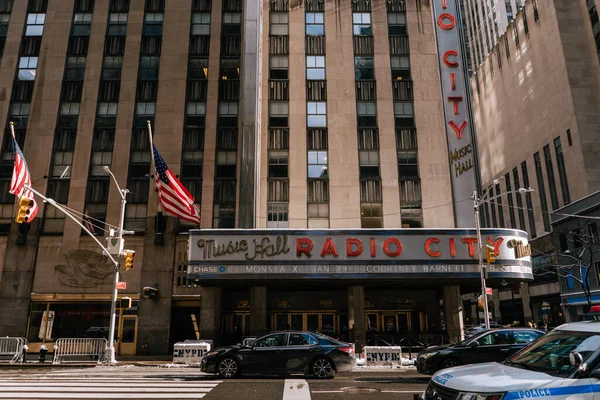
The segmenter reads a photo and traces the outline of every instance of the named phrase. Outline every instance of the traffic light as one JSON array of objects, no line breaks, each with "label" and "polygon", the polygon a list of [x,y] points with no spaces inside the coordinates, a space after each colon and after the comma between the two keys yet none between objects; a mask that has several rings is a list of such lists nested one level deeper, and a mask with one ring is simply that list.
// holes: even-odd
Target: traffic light
[{"label": "traffic light", "polygon": [[27,222],[31,208],[34,204],[32,199],[23,196],[19,198],[17,215],[15,221],[20,224]]},{"label": "traffic light", "polygon": [[123,297],[121,300],[121,305],[120,303],[122,309],[130,309],[132,306],[132,299],[129,297]]},{"label": "traffic light", "polygon": [[495,249],[491,246],[486,246],[485,251],[486,249],[486,264],[491,264],[495,262],[496,260],[496,256],[494,250]]},{"label": "traffic light", "polygon": [[125,259],[124,266],[125,271],[127,271],[132,268],[133,268],[133,259],[135,256],[135,251],[131,250],[125,250],[124,255],[125,255]]}]

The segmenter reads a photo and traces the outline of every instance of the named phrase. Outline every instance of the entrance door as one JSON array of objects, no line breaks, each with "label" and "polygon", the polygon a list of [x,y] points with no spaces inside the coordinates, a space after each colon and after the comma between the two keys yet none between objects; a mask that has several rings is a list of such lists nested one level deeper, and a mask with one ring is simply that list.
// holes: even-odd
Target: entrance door
[{"label": "entrance door", "polygon": [[339,331],[338,321],[336,313],[330,312],[291,312],[287,313],[275,313],[272,320],[271,330],[298,330],[314,332],[318,332],[335,337]]},{"label": "entrance door", "polygon": [[138,323],[138,317],[134,315],[125,315],[120,318],[120,321],[118,334],[119,342],[118,340],[119,355],[135,355],[136,349],[136,343]]}]

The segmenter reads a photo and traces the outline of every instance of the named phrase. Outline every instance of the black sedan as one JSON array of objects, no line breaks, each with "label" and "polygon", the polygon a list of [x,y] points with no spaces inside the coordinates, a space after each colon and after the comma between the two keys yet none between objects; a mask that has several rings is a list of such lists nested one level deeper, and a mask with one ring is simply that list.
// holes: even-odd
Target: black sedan
[{"label": "black sedan", "polygon": [[455,345],[436,346],[425,349],[418,354],[416,365],[419,373],[432,374],[442,369],[460,365],[499,361],[500,362],[512,355],[534,340],[544,335],[545,331],[523,328],[511,328],[509,329],[497,329],[481,332]]},{"label": "black sedan", "polygon": [[340,342],[327,336],[310,332],[290,331],[271,332],[246,346],[242,345],[219,348],[207,354],[201,361],[201,371],[211,373],[217,373],[224,378],[234,378],[241,373],[248,374],[267,374],[274,375],[296,373],[302,373],[324,379],[329,378],[336,372],[350,371],[355,363],[354,351],[351,345]]}]

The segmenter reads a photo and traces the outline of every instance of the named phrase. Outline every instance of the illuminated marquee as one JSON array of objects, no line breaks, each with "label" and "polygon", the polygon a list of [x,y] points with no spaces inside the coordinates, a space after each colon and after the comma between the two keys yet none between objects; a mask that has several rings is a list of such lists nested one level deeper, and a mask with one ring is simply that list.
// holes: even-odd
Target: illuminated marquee
[{"label": "illuminated marquee", "polygon": [[458,5],[456,0],[433,0],[434,18],[436,29],[445,117],[450,169],[455,207],[456,223],[458,227],[470,227],[474,225],[474,219],[472,205],[468,200],[476,187],[476,173],[474,160],[475,154],[474,150],[469,110],[470,106],[465,77],[463,60],[461,55],[462,49],[460,38]]},{"label": "illuminated marquee", "polygon": [[[190,230],[188,264],[188,279],[243,279],[253,276],[298,278],[315,276],[326,277],[354,278],[377,277],[415,277],[435,275],[459,278],[470,278],[479,276],[476,232],[472,230],[451,230],[446,229],[424,230],[287,230]],[[502,229],[498,230],[482,230],[483,243],[492,247],[498,261],[488,269],[491,277],[506,278],[531,279],[531,264],[529,255],[515,251],[516,242],[521,246],[527,246],[526,232]]]}]

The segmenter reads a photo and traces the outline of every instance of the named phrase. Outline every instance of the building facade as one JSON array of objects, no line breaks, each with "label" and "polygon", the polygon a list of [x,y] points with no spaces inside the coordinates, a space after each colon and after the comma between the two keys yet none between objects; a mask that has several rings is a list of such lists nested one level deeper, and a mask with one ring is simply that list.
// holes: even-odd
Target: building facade
[{"label": "building facade", "polygon": [[515,15],[523,7],[525,0],[462,0],[463,5],[462,8],[465,24],[465,34],[469,56],[470,67],[472,71],[476,71],[485,58],[497,44],[499,39],[506,31],[510,22],[514,20]]},{"label": "building facade", "polygon": [[[446,124],[441,86],[448,78],[441,75],[431,3],[396,0],[377,2],[211,0],[4,0],[0,2],[0,35],[2,42],[0,118],[7,126],[3,136],[0,211],[0,335],[27,336],[31,352],[59,337],[104,336],[108,328],[112,267],[78,225],[41,201],[39,215],[29,224],[14,224],[14,197],[8,195],[13,159],[8,123],[14,122],[16,137],[29,163],[34,187],[77,213],[101,241],[120,221],[120,195],[104,166],[108,166],[121,186],[128,189],[125,228],[136,234],[126,237],[126,248],[136,250],[134,268],[121,274],[126,286],[118,296],[133,298],[133,308],[119,311],[117,336],[120,354],[165,354],[174,341],[200,337],[225,342],[235,326],[249,336],[279,327],[278,314],[292,322],[342,335],[344,309],[350,301],[373,311],[373,332],[441,334],[440,300],[445,304],[445,324],[455,338],[460,337],[460,286],[435,280],[398,291],[394,282],[372,282],[366,287],[339,280],[333,285],[324,281],[272,282],[267,286],[248,286],[238,281],[219,287],[188,275],[188,225],[162,213],[157,205],[146,120],[152,122],[154,142],[166,163],[192,193],[201,211],[201,229],[260,228],[296,229],[451,228],[456,226],[447,134],[455,131]],[[250,321],[249,308],[265,309],[263,322]],[[365,311],[357,316],[363,333],[367,331]],[[464,282],[477,288],[478,278]]]},{"label": "building facade", "polygon": [[[576,6],[550,2],[527,1],[471,80],[474,109],[483,186],[489,196],[502,195],[484,207],[483,218],[484,226],[520,228],[527,231],[532,241],[533,265],[543,271],[548,270],[547,259],[557,254],[552,235],[551,213],[600,189],[597,155],[600,144],[599,118],[598,109],[600,105],[598,47],[595,39],[598,21],[594,2],[577,1]],[[549,318],[552,326],[565,320],[560,305],[558,278],[555,274],[539,274],[535,282],[498,293],[502,322],[510,322],[514,319],[524,322]],[[536,191],[529,193],[514,193],[517,189],[530,187]]]}]

